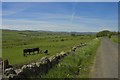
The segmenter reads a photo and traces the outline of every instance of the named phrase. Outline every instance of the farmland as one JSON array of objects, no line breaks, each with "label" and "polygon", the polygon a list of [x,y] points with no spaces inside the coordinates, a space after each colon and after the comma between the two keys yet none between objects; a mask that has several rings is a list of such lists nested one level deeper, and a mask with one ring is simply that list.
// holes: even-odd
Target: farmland
[{"label": "farmland", "polygon": [[88,43],[88,45],[80,49],[76,50],[75,54],[71,54],[64,58],[60,63],[50,70],[47,74],[42,76],[42,78],[67,78],[65,77],[70,78],[89,78],[90,76],[90,72],[92,64],[93,66],[93,61],[96,54],[95,54],[98,47],[100,43],[100,40],[98,39],[94,39],[94,40]]},{"label": "farmland", "polygon": [[[7,30],[3,30],[2,33],[2,58],[4,59],[8,59],[10,63],[10,64],[14,65],[14,67],[18,66],[32,62],[36,61],[43,57],[44,56],[50,57],[51,56],[57,53],[61,53],[59,52],[64,51],[71,49],[71,47],[72,47],[76,45],[82,43],[80,42],[85,43],[91,41],[94,39],[94,35],[88,35],[82,36],[84,35],[75,36],[71,36],[71,34],[67,33],[50,32],[36,31],[23,31]],[[38,47],[41,49],[39,50],[45,51],[43,50],[48,50],[49,55],[44,54],[44,53],[32,55],[29,55],[26,57],[23,56],[23,49],[26,48],[35,48],[33,47]]]}]

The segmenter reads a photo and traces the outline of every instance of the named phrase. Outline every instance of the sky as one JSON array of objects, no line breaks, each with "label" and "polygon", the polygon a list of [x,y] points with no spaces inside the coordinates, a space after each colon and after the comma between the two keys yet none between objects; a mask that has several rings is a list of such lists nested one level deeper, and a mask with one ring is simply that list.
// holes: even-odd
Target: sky
[{"label": "sky", "polygon": [[119,0],[0,0],[3,2],[119,2]]},{"label": "sky", "polygon": [[3,29],[22,30],[39,30],[51,31],[55,31],[74,32],[97,32],[102,30],[106,30],[117,31],[118,29],[118,3],[116,2],[3,2],[2,5],[2,15],[0,13],[0,16],[2,16],[2,26]]}]

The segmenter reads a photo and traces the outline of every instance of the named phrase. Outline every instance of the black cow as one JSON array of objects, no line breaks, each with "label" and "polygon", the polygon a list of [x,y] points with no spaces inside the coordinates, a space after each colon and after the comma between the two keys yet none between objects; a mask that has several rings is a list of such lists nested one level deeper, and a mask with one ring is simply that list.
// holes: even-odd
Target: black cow
[{"label": "black cow", "polygon": [[27,53],[29,53],[29,56],[32,51],[34,55],[34,52],[38,51],[36,52],[39,53],[39,48],[30,48],[32,49],[28,48],[30,49],[24,49],[23,52],[23,56],[26,56]]},{"label": "black cow", "polygon": [[39,52],[39,48],[33,48],[33,53],[37,51],[38,54]]},{"label": "black cow", "polygon": [[24,54],[30,53],[29,54],[34,51],[33,50],[33,49],[24,49],[23,51],[23,55]]},{"label": "black cow", "polygon": [[47,54],[48,54],[48,50],[45,50],[44,53]]},{"label": "black cow", "polygon": [[27,54],[25,53],[23,53],[23,56],[27,57]]}]

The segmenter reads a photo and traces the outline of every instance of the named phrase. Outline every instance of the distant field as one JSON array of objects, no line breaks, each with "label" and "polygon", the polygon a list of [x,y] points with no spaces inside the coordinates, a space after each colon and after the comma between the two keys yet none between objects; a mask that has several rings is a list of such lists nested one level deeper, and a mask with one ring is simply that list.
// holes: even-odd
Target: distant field
[{"label": "distant field", "polygon": [[[7,30],[3,30],[2,33],[2,58],[4,59],[8,59],[10,63],[11,64],[15,66],[16,65],[20,65],[28,63],[32,61],[38,60],[39,59],[44,56],[46,56],[50,57],[50,56],[60,52],[63,51],[67,50],[74,46],[75,45],[80,44],[82,42],[88,42],[92,40],[93,40],[94,36],[89,35],[81,36],[71,36],[70,34],[66,33],[61,33],[49,32],[45,32],[29,31],[17,31]],[[41,48],[39,49],[44,51],[44,50],[48,49],[49,53],[49,55],[45,55],[44,53],[40,54],[30,55],[26,57],[23,56],[23,49],[26,48],[35,48],[33,47],[37,47]]]}]

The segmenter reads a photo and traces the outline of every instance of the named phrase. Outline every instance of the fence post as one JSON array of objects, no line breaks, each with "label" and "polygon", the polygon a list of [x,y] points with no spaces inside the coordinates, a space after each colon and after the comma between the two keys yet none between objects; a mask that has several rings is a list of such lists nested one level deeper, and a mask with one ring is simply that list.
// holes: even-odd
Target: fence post
[{"label": "fence post", "polygon": [[2,76],[4,76],[4,60],[1,62],[3,62],[2,69]]}]

